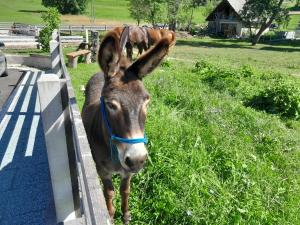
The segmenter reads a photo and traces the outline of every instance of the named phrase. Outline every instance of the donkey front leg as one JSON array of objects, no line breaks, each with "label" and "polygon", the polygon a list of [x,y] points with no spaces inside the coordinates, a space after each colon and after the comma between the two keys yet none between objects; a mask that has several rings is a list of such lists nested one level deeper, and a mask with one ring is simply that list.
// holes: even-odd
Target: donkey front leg
[{"label": "donkey front leg", "polygon": [[112,221],[113,224],[114,219],[115,209],[113,205],[113,199],[115,194],[113,185],[111,176],[110,178],[106,178],[102,179],[102,181],[104,188],[104,195],[106,202],[107,208]]},{"label": "donkey front leg", "polygon": [[130,191],[130,185],[131,175],[127,175],[129,176],[122,177],[121,182],[120,190],[121,198],[121,208],[123,215],[123,223],[127,225],[131,220],[131,215],[130,215],[128,202]]}]

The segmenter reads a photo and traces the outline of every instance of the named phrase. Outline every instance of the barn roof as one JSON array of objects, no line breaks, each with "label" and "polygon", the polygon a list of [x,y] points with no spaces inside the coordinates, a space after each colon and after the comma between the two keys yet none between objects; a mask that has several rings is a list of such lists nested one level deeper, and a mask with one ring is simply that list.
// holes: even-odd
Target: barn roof
[{"label": "barn roof", "polygon": [[225,5],[229,4],[238,15],[240,15],[242,9],[246,2],[246,0],[224,0],[220,2],[216,7],[208,16],[206,19],[208,22],[209,18],[213,18],[213,15],[215,12],[219,7],[223,7]]},{"label": "barn roof", "polygon": [[236,13],[240,14],[241,10],[242,10],[244,5],[245,5],[246,1],[247,0],[227,0],[228,2],[232,7],[235,11]]}]

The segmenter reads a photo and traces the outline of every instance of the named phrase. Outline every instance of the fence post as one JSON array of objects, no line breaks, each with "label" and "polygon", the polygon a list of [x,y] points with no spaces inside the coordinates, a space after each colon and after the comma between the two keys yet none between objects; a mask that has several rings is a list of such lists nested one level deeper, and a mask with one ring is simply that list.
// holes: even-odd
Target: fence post
[{"label": "fence post", "polygon": [[97,62],[97,54],[99,46],[99,32],[97,31],[91,31],[92,44],[91,51],[91,61],[93,62]]},{"label": "fence post", "polygon": [[89,43],[89,34],[88,29],[85,29],[85,43]]},{"label": "fence post", "polygon": [[58,31],[55,29],[52,34],[52,41],[51,39],[50,44],[51,62],[51,69],[52,73],[57,74],[60,78],[62,74],[62,72],[60,62],[59,42],[58,35]]}]

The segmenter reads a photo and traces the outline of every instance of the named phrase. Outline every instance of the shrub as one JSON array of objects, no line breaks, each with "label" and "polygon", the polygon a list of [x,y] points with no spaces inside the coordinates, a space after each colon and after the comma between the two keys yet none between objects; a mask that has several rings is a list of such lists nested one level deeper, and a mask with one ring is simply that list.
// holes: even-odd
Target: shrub
[{"label": "shrub", "polygon": [[172,66],[172,62],[170,60],[166,59],[167,60],[164,60],[161,64],[162,67],[166,68],[170,68]]},{"label": "shrub", "polygon": [[255,73],[255,72],[254,68],[249,65],[244,65],[242,66],[240,71],[242,76],[245,77],[252,77]]},{"label": "shrub", "polygon": [[87,3],[87,0],[42,0],[42,4],[46,7],[53,7],[57,8],[60,13],[65,14],[69,14],[67,13],[74,14],[81,14],[85,11]]},{"label": "shrub", "polygon": [[300,88],[295,85],[294,83],[281,80],[278,80],[275,84],[266,88],[265,90],[261,91],[259,95],[253,97],[247,104],[257,109],[264,110],[269,113],[278,114],[284,117],[290,118],[299,119],[300,115]]},{"label": "shrub", "polygon": [[57,9],[55,8],[48,8],[50,9],[46,12],[42,14],[42,19],[44,22],[45,23],[45,27],[40,31],[39,37],[39,41],[42,47],[42,50],[46,52],[50,52],[50,48],[49,43],[51,39],[52,33],[54,29],[58,29],[59,28],[60,20],[60,15]]},{"label": "shrub", "polygon": [[195,68],[194,71],[195,72],[199,73],[202,77],[203,81],[207,83],[213,88],[220,91],[224,91],[226,90],[233,94],[235,93],[236,88],[239,84],[240,80],[239,81],[240,74],[235,70],[229,68],[223,69],[225,68],[220,68],[215,65],[214,65],[207,61],[199,61],[195,64]]}]

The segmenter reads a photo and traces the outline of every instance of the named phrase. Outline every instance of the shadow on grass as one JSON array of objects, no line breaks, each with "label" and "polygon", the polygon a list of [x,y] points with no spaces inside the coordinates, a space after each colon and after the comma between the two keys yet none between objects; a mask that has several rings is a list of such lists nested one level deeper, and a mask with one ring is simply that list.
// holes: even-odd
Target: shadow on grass
[{"label": "shadow on grass", "polygon": [[45,10],[18,10],[18,12],[32,13],[42,13],[47,11]]},{"label": "shadow on grass", "polygon": [[[263,47],[257,46],[253,47],[248,41],[229,39],[221,39],[206,41],[201,41],[201,39],[198,40],[200,41],[190,40],[177,40],[175,45],[180,46],[187,45],[195,47],[219,48],[236,48],[253,49],[262,50],[273,51],[294,52],[300,52],[300,40],[291,41],[277,42],[265,44],[263,44],[264,46]],[[280,47],[282,46],[290,46],[288,47]],[[299,48],[291,48],[293,47],[299,47]]]}]

